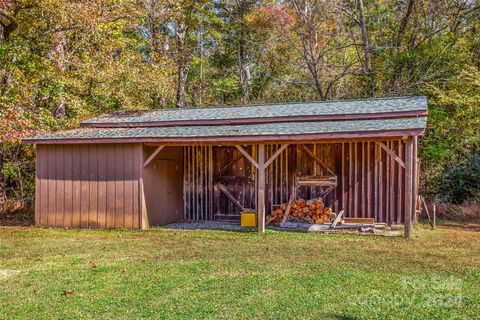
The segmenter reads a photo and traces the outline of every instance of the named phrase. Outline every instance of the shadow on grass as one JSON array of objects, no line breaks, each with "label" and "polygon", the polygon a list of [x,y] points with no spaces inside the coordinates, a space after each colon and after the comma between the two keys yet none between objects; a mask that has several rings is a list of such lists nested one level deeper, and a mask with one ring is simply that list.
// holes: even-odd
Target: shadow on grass
[{"label": "shadow on grass", "polygon": [[22,226],[20,227],[33,226],[34,224],[34,216],[32,212],[20,213],[16,212],[14,213],[10,213],[0,212],[0,226]]},{"label": "shadow on grass", "polygon": [[442,223],[438,225],[445,228],[454,229],[458,229],[463,230],[476,232],[480,232],[480,224],[478,224],[478,222],[473,223],[465,222],[442,222]]}]

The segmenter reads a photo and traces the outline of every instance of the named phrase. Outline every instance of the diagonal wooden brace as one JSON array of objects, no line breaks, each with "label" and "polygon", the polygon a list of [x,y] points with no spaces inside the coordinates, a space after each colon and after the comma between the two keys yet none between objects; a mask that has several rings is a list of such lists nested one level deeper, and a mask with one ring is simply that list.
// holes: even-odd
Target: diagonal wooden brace
[{"label": "diagonal wooden brace", "polygon": [[252,158],[248,152],[243,149],[240,145],[235,145],[236,148],[251,162],[254,167],[258,169],[258,163]]},{"label": "diagonal wooden brace", "polygon": [[165,146],[163,145],[158,146],[157,148],[144,163],[144,167],[146,167],[155,157]]},{"label": "diagonal wooden brace", "polygon": [[285,144],[281,146],[265,163],[265,168],[266,168],[282,153],[288,146],[288,144]]},{"label": "diagonal wooden brace", "polygon": [[302,145],[303,150],[310,156],[312,157],[314,161],[318,163],[319,165],[323,167],[332,175],[337,175],[322,161],[309,149],[304,145]]},{"label": "diagonal wooden brace", "polygon": [[404,168],[405,168],[405,164],[403,160],[393,151],[387,146],[382,142],[377,142],[378,145],[389,155],[396,161]]}]

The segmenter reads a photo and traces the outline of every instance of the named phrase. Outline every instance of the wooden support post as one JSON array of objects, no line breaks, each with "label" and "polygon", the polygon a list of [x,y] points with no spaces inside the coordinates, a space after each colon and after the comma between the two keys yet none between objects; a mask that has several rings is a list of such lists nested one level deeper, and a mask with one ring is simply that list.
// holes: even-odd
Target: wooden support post
[{"label": "wooden support post", "polygon": [[369,140],[367,143],[367,213],[366,217],[372,217],[374,216],[372,210],[372,183],[371,185],[372,180],[371,176],[372,176],[371,155],[371,151],[370,142]]},{"label": "wooden support post", "polygon": [[417,157],[418,151],[418,138],[417,136],[413,136],[412,140],[413,146],[413,157],[412,161],[413,169],[412,167],[413,173],[412,190],[413,196],[413,226],[415,226],[416,228],[417,222],[417,213],[418,189],[418,155]]},{"label": "wooden support post", "polygon": [[351,215],[353,211],[353,187],[352,189],[353,183],[352,177],[353,173],[353,163],[352,159],[353,151],[352,142],[349,142],[349,151],[348,160],[349,164],[348,175],[348,209],[346,212],[346,216],[352,217],[351,216]]},{"label": "wooden support post", "polygon": [[346,210],[346,191],[345,186],[346,182],[345,175],[345,144],[346,143],[342,142],[342,146],[341,153],[342,151],[341,162],[342,160],[341,167],[341,172],[342,178],[341,176],[342,186],[342,204],[341,208],[342,210]]},{"label": "wooden support post", "polygon": [[353,211],[353,217],[358,217],[359,205],[359,187],[358,166],[358,143],[354,141],[354,155],[353,159],[354,163],[354,190]]},{"label": "wooden support post", "polygon": [[374,184],[374,217],[376,222],[379,222],[379,200],[378,202],[379,192],[378,188],[379,186],[379,172],[378,168],[379,164],[379,149],[378,144],[374,143],[374,180],[373,178]]},{"label": "wooden support post", "polygon": [[[392,157],[390,160],[390,182],[389,186],[390,198],[390,225],[393,225],[395,222],[395,208],[396,204],[395,185],[395,172],[396,162]],[[390,149],[394,149],[394,141],[390,141],[389,144]]]},{"label": "wooden support post", "polygon": [[257,201],[257,229],[260,233],[265,231],[265,144],[258,144],[258,171],[257,178],[258,176],[257,187],[258,192]]},{"label": "wooden support post", "polygon": [[187,207],[186,188],[187,184],[188,184],[186,172],[187,168],[186,160],[187,158],[186,151],[188,147],[184,147],[186,146],[182,147],[183,153],[183,199],[184,205],[183,216],[184,220],[186,217]]},{"label": "wooden support post", "polygon": [[411,235],[412,219],[413,192],[412,191],[414,174],[413,169],[413,145],[412,138],[408,137],[406,141],[405,150],[405,193],[404,228],[405,226],[404,234],[405,238],[410,238]]},{"label": "wooden support post", "polygon": [[214,197],[213,178],[214,167],[213,164],[213,148],[211,145],[209,148],[209,195],[210,193],[209,200],[210,206],[209,219],[213,221],[214,204],[214,200],[213,202]]},{"label": "wooden support post", "polygon": [[[399,224],[401,223],[401,215],[403,207],[403,203],[402,202],[403,198],[402,185],[403,187],[402,176],[402,169],[399,164],[397,172],[397,198],[396,196],[397,202],[396,223]],[[403,144],[402,140],[398,140],[398,154],[401,159],[403,156]]]},{"label": "wooden support post", "polygon": [[361,142],[362,150],[362,157],[361,170],[362,168],[361,175],[361,202],[360,206],[361,210],[361,217],[369,217],[366,213],[366,185],[365,187],[366,180],[366,176],[365,167],[366,169],[365,162],[366,162],[365,155],[365,142]]}]

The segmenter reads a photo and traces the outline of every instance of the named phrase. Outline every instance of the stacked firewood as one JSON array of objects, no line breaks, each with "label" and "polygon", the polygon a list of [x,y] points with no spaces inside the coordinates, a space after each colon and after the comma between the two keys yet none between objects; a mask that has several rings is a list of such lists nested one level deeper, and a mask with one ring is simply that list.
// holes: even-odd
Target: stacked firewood
[{"label": "stacked firewood", "polygon": [[[336,214],[332,212],[332,209],[324,206],[322,199],[314,199],[310,200],[298,199],[291,204],[286,221],[290,221],[313,224],[320,224],[332,222],[335,218]],[[278,225],[285,217],[288,206],[288,204],[281,204],[277,209],[273,210],[271,214],[266,217],[266,221],[268,225]]]}]

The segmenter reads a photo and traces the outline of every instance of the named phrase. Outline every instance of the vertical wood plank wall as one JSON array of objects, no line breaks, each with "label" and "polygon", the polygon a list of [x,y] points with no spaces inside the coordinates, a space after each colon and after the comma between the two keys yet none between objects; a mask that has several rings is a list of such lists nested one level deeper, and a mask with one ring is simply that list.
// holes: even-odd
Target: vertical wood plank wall
[{"label": "vertical wood plank wall", "polygon": [[213,220],[213,202],[214,197],[213,176],[214,166],[212,150],[213,146],[185,146],[183,152],[183,167],[184,177],[183,181],[184,189],[184,218],[194,220]]},{"label": "vertical wood plank wall", "polygon": [[[354,142],[313,144],[304,145],[331,170],[337,175],[338,185],[325,199],[326,204],[338,212],[343,209],[346,217],[372,217],[378,222],[393,224],[403,223],[404,207],[404,169],[373,140]],[[233,147],[190,146],[184,148],[184,176],[185,218],[190,219],[207,220],[238,217],[240,210],[214,186],[218,174],[229,162],[235,162],[227,169],[225,186],[244,208],[255,209],[256,196],[255,172],[249,162]],[[301,145],[290,145],[266,170],[266,213],[268,214],[279,205],[288,202],[295,176],[329,175],[328,170],[315,162],[311,157],[301,150]],[[384,140],[383,143],[405,161],[405,143],[401,140]],[[303,187],[298,190],[297,197],[307,199],[318,197],[321,193],[321,187]],[[281,145],[266,145],[266,159],[270,158]],[[245,146],[243,147],[255,158],[255,147]]]},{"label": "vertical wood plank wall", "polygon": [[36,195],[35,220],[39,225],[72,228],[140,228],[140,209],[139,184],[142,162],[142,144],[92,144],[58,145],[37,145]]}]

